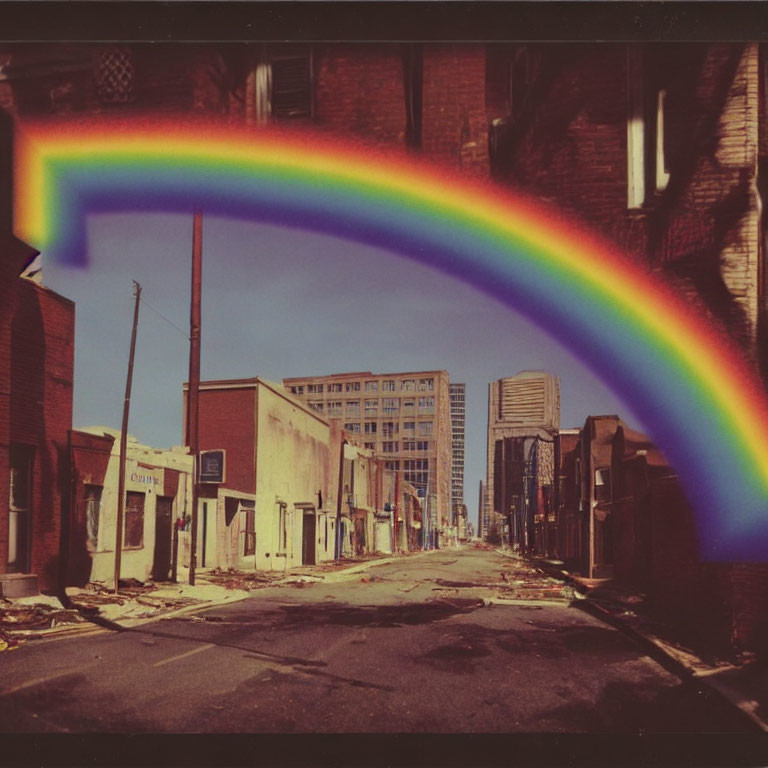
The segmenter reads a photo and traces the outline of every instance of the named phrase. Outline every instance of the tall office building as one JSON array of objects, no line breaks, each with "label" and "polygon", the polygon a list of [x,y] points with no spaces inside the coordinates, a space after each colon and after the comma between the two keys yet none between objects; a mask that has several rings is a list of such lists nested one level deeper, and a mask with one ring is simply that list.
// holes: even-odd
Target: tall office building
[{"label": "tall office building", "polygon": [[325,419],[340,418],[346,432],[385,459],[387,468],[399,472],[402,479],[429,496],[431,516],[441,528],[451,524],[451,488],[452,442],[449,375],[443,371],[432,371],[376,374],[369,372],[343,373],[323,376],[287,378],[283,380],[284,387]]},{"label": "tall office building", "polygon": [[[542,371],[525,371],[489,384],[487,447],[487,479],[485,489],[485,509],[482,536],[487,536],[494,521],[501,525],[507,524],[509,538],[525,545],[529,543],[532,525],[528,517],[534,513],[530,506],[531,490],[527,484],[530,479],[537,488],[553,484],[554,460],[553,440],[560,424],[560,383],[558,378]],[[531,455],[535,455],[535,478],[530,478]]]},{"label": "tall office building", "polygon": [[462,383],[450,383],[450,398],[452,441],[452,468],[451,507],[455,519],[456,512],[464,503],[464,480],[465,446],[466,384]]}]

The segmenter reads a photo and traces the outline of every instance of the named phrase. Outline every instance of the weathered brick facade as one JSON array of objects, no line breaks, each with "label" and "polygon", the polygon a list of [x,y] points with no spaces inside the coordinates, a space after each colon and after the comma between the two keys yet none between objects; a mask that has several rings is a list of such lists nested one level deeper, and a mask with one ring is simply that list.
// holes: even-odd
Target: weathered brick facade
[{"label": "weathered brick facade", "polygon": [[[499,73],[490,78],[489,117],[505,117],[493,163],[495,174],[597,227],[623,250],[680,289],[688,299],[740,341],[751,356],[756,358],[758,310],[762,297],[759,286],[760,234],[760,203],[757,191],[759,52],[758,45],[726,44],[641,45],[526,45],[527,66],[522,97],[505,112]],[[633,161],[628,149],[631,99],[645,100],[638,108],[645,143],[633,163],[646,174],[643,199],[631,202],[628,188]],[[662,149],[668,180],[658,186],[654,176]],[[489,59],[497,68],[512,58],[493,52]],[[647,103],[663,93],[663,108]],[[663,131],[657,126],[662,109]]]},{"label": "weathered brick facade", "polygon": [[12,446],[18,446],[31,452],[31,468],[28,512],[23,516],[28,522],[27,531],[18,535],[15,548],[21,553],[22,571],[38,574],[40,588],[51,589],[57,584],[62,512],[68,489],[67,439],[72,425],[72,409],[74,354],[74,304],[53,292],[25,279],[15,278],[5,294],[0,319],[0,382],[3,392],[3,407],[0,413],[0,573],[8,573],[10,511],[9,500],[10,455]]},{"label": "weathered brick facade", "polygon": [[487,176],[489,171],[487,138],[488,134],[484,99],[485,67],[485,49],[479,45],[424,45],[423,53],[422,149],[425,155],[453,166],[457,166],[472,175]]}]

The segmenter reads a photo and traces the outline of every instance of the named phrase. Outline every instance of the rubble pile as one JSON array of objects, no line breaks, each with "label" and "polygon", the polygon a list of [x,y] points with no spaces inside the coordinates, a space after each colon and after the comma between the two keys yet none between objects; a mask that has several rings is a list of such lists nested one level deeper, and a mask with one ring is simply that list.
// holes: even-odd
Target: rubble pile
[{"label": "rubble pile", "polygon": [[0,630],[6,638],[12,637],[14,633],[30,630],[37,630],[48,629],[65,624],[79,623],[85,621],[75,609],[64,609],[55,599],[49,602],[38,602],[31,604],[27,603],[23,600],[14,602],[4,601],[0,604]]},{"label": "rubble pile", "polygon": [[513,570],[501,572],[501,583],[499,587],[498,596],[503,599],[524,600],[560,600],[570,602],[574,597],[574,590],[572,586],[559,579],[551,577],[539,568],[523,562],[517,562]]},{"label": "rubble pile", "polygon": [[232,568],[226,569],[216,568],[206,574],[206,580],[216,585],[231,589],[238,589],[248,591],[267,587],[284,577],[282,572],[257,571],[242,571]]}]

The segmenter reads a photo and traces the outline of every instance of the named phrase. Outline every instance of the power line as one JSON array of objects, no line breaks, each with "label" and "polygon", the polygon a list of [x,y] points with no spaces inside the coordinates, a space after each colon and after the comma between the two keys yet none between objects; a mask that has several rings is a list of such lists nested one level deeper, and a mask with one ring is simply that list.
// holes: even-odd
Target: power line
[{"label": "power line", "polygon": [[144,298],[143,305],[155,313],[169,325],[179,332],[187,339],[189,339],[188,332],[184,330],[178,326],[166,317],[158,310],[150,304]]}]

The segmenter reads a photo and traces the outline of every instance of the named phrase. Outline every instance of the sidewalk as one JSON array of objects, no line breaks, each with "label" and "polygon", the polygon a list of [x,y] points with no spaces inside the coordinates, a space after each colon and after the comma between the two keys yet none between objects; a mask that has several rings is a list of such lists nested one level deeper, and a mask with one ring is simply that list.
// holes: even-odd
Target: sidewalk
[{"label": "sidewalk", "polygon": [[129,628],[162,618],[170,618],[203,609],[246,599],[256,590],[270,587],[291,585],[299,588],[317,582],[333,583],[356,576],[372,567],[389,563],[401,558],[420,556],[424,551],[386,556],[369,556],[300,567],[285,573],[212,569],[199,569],[196,574],[196,583],[193,587],[184,582],[161,584],[142,584],[133,580],[122,581],[118,593],[96,585],[89,589],[66,588],[71,607],[64,607],[57,597],[45,595],[13,599],[0,599],[0,652],[20,649],[25,642]]},{"label": "sidewalk", "polygon": [[563,570],[562,563],[533,557],[528,559],[544,572],[574,586],[575,606],[616,627],[636,640],[654,660],[679,677],[711,689],[740,710],[751,724],[762,731],[768,731],[768,665],[751,657],[726,659],[687,638],[683,639],[679,630],[651,615],[646,606],[644,595],[616,588],[609,580],[587,580]]}]

